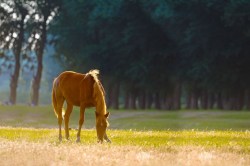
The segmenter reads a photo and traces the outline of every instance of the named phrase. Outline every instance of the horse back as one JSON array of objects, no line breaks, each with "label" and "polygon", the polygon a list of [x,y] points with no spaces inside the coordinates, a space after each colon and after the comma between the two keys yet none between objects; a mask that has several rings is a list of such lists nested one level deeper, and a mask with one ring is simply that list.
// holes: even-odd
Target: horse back
[{"label": "horse back", "polygon": [[82,104],[89,107],[94,105],[93,100],[93,86],[94,80],[89,77],[84,77],[87,75],[70,71],[65,71],[58,76],[56,81],[58,82],[58,87],[60,90],[62,95],[67,102],[68,103],[73,104],[71,105],[79,106]]}]

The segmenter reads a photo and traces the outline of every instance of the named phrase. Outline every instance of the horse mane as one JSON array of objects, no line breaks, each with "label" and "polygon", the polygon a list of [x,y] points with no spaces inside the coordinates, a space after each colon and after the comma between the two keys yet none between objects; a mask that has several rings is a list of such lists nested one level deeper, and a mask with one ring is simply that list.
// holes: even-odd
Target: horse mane
[{"label": "horse mane", "polygon": [[91,70],[87,73],[85,77],[89,76],[88,75],[92,76],[93,80],[94,78],[95,83],[97,83],[97,84],[101,90],[104,96],[106,95],[104,94],[106,94],[104,89],[98,77],[98,76],[100,73],[101,72],[97,69],[92,69],[94,70]]},{"label": "horse mane", "polygon": [[98,76],[100,72],[99,71],[98,69],[92,69],[94,70],[90,70],[86,75],[86,76],[89,75],[90,75],[94,78],[95,82],[99,82]]},{"label": "horse mane", "polygon": [[94,79],[95,83],[94,82],[93,87],[94,89],[93,94],[96,100],[100,104],[99,106],[103,108],[100,110],[104,110],[104,113],[106,113],[106,109],[105,96],[105,91],[98,77],[99,72],[100,73],[98,69],[93,69],[95,70],[91,70],[86,74],[85,78],[89,76],[90,76]]}]

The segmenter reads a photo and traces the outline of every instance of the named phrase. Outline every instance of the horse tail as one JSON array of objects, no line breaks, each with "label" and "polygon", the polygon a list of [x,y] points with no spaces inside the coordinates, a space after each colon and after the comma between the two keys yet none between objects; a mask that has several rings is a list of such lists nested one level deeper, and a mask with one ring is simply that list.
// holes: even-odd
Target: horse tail
[{"label": "horse tail", "polygon": [[56,96],[56,92],[55,92],[57,88],[57,78],[55,78],[53,82],[52,95],[52,103],[54,110],[54,112],[56,116],[57,118],[58,116],[59,112],[58,114],[57,103]]}]

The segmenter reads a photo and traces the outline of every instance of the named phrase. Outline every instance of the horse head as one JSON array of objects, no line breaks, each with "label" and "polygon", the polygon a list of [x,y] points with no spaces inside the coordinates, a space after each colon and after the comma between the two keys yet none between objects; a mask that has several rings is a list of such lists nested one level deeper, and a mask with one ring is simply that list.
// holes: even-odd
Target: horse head
[{"label": "horse head", "polygon": [[108,115],[109,117],[109,112],[105,113],[107,114],[101,115],[101,114],[96,112],[96,128],[98,140],[98,142],[101,142],[102,143],[104,139],[108,142],[109,142],[111,141],[107,138],[106,131],[106,130],[109,125],[108,120],[107,122]]}]

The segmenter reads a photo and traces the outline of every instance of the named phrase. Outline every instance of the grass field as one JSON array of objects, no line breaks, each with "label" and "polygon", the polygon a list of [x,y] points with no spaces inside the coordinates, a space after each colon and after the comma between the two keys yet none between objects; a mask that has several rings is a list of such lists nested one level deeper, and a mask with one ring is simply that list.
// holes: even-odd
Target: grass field
[{"label": "grass field", "polygon": [[85,122],[85,128],[82,133],[82,142],[78,144],[75,141],[79,110],[75,109],[72,115],[70,123],[72,130],[70,130],[70,141],[63,140],[60,144],[58,140],[57,120],[50,106],[31,107],[25,106],[0,106],[0,165],[102,165],[250,165],[250,112],[218,111],[184,111],[168,112],[151,110],[149,111],[141,111],[123,110],[119,111],[111,110],[110,122],[111,126],[107,133],[112,141],[111,145],[107,143],[101,144],[96,143],[96,133],[94,129],[94,110],[90,109],[86,111]]},{"label": "grass field", "polygon": [[[138,111],[130,110],[109,110],[111,113],[109,120],[111,125],[110,124],[110,129],[117,129],[150,130],[188,130],[192,129],[199,130],[232,130],[241,131],[250,130],[250,111],[220,111],[216,110],[204,111],[162,111],[150,110],[144,111],[136,110]],[[51,106],[46,106],[32,107],[21,105],[12,107],[10,106],[0,106],[0,126],[22,127],[43,128],[53,128],[57,127],[57,121]],[[85,112],[85,118],[84,127],[88,129],[94,128],[95,124],[94,109],[87,109]],[[71,114],[70,123],[70,128],[77,128],[78,124],[79,116],[79,110],[76,106]]]}]

